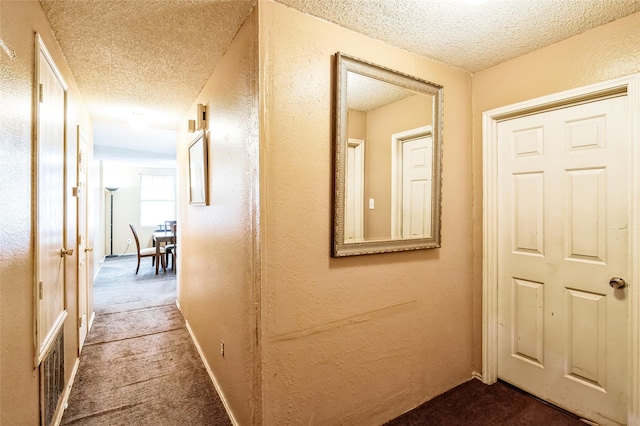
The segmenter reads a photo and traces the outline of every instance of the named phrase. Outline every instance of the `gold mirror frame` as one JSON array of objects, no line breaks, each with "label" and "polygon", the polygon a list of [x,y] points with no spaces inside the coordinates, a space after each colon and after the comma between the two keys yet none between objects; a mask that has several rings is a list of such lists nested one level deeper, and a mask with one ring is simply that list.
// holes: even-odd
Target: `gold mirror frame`
[{"label": "gold mirror frame", "polygon": [[[334,162],[334,212],[332,256],[337,257],[414,250],[436,248],[440,247],[441,203],[442,136],[443,122],[443,87],[439,85],[337,52],[335,64],[335,123]],[[365,240],[345,243],[345,231],[346,161],[348,139],[347,126],[347,96],[348,92],[347,81],[349,72],[354,73],[415,92],[432,96],[431,135],[433,139],[431,200],[430,236],[422,238],[396,238]]]}]

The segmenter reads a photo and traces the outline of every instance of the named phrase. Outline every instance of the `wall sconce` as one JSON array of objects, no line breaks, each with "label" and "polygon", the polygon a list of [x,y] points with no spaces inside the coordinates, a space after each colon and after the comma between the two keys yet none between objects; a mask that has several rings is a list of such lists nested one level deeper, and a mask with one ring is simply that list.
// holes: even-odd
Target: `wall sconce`
[{"label": "wall sconce", "polygon": [[16,58],[16,55],[15,50],[12,49],[8,46],[6,44],[1,38],[0,41],[0,46],[4,52],[8,55],[8,57],[12,60]]},{"label": "wall sconce", "polygon": [[207,128],[207,107],[202,104],[197,104],[197,113],[196,120],[188,120],[188,132],[192,133],[198,130],[201,130]]},{"label": "wall sconce", "polygon": [[[8,46],[5,42],[1,37],[2,33],[2,32],[0,27],[0,48],[6,53],[8,57],[12,60],[16,58],[16,55],[15,50]],[[2,20],[0,18],[0,25]],[[1,6],[0,8],[0,13],[1,11]]]},{"label": "wall sconce", "polygon": [[206,106],[202,104],[198,104],[197,107],[196,128],[196,130],[201,130],[206,128],[207,124],[207,108]]}]

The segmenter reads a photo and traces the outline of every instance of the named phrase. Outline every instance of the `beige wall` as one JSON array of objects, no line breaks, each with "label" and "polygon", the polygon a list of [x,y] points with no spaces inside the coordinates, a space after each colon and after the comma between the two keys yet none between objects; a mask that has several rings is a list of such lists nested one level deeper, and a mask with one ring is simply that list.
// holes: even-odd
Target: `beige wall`
[{"label": "beige wall", "polygon": [[[146,167],[116,163],[105,162],[103,166],[103,179],[107,187],[115,186],[119,188],[114,194],[113,247],[113,254],[119,255],[136,253],[136,247],[129,224],[133,224],[140,240],[141,248],[152,246],[152,233],[158,226],[144,227],[140,225],[140,178],[141,174],[155,175],[176,176],[176,168],[160,168]],[[108,255],[110,251],[110,193],[103,188],[102,194],[104,198],[104,242],[105,246],[104,253]],[[132,240],[131,244],[127,244],[128,239]],[[146,263],[151,264],[151,260],[147,259]]]},{"label": "beige wall", "polygon": [[[0,208],[1,216],[0,239],[5,247],[0,258],[0,425],[37,425],[39,421],[37,371],[33,366],[34,355],[33,342],[33,283],[34,259],[32,223],[33,211],[31,183],[32,171],[32,111],[35,46],[34,31],[40,34],[69,87],[67,124],[68,178],[66,194],[68,214],[66,240],[72,242],[76,240],[76,199],[70,196],[70,188],[75,185],[75,152],[77,144],[76,130],[78,123],[89,140],[92,133],[90,121],[72,76],[56,43],[38,1],[0,1],[1,37],[17,54],[13,60],[0,50],[0,91],[2,98],[0,105],[0,163],[0,179],[1,185]],[[65,324],[65,373],[67,380],[77,359],[77,321],[76,272],[77,256],[67,257],[67,279],[66,302],[69,315]]]},{"label": "beige wall", "polygon": [[[482,280],[482,113],[491,109],[566,90],[583,86],[640,71],[640,12],[599,27],[566,40],[480,72],[473,75],[473,108],[474,112],[473,131],[474,140],[473,153],[473,221],[474,225],[473,238],[474,266],[473,273],[474,311],[475,325],[474,329],[475,365],[477,369],[481,369]],[[445,154],[444,165],[445,174],[450,161]],[[445,130],[445,145],[447,139]]]},{"label": "beige wall", "polygon": [[348,110],[347,117],[347,134],[348,138],[360,139],[361,140],[366,140],[367,136],[367,113],[363,111],[353,110]]},{"label": "beige wall", "polygon": [[[258,251],[259,236],[258,197],[258,125],[257,16],[255,10],[246,21],[195,102],[184,122],[184,131],[188,120],[196,117],[196,103],[206,104],[209,112],[209,206],[189,206],[188,201],[188,168],[187,147],[196,135],[182,131],[178,147],[178,180],[179,184],[178,231],[178,270],[179,304],[236,420],[242,425],[249,425],[260,420],[258,407],[259,387],[258,375],[259,359],[256,324],[259,307],[257,288],[259,274]],[[221,357],[221,340],[225,345],[225,356]]]},{"label": "beige wall", "polygon": [[[267,425],[283,424],[380,424],[470,378],[472,373],[473,341],[471,254],[471,80],[470,74],[436,63],[266,0],[260,3],[260,55],[264,122],[261,146],[262,317],[263,423]],[[442,249],[332,259],[330,255],[332,228],[332,99],[334,54],[339,51],[444,85],[445,105]]]}]

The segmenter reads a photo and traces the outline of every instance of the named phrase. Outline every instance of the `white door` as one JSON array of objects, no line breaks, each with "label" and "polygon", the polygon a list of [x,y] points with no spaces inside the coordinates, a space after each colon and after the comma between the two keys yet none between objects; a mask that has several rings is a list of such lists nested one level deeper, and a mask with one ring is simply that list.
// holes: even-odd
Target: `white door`
[{"label": "white door", "polygon": [[423,238],[431,236],[431,200],[433,152],[432,136],[424,136],[418,138],[402,141],[402,238]]},{"label": "white door", "polygon": [[364,197],[364,141],[350,138],[347,145],[346,160],[345,204],[344,231],[344,242],[348,243],[362,241],[364,234]]},{"label": "white door", "polygon": [[628,242],[629,206],[630,201],[628,163],[629,133],[628,98],[623,96],[500,122],[498,130],[498,377],[539,397],[601,424],[627,424],[627,288],[615,289],[609,285],[612,277],[629,278]]},{"label": "white door", "polygon": [[36,310],[37,362],[41,361],[57,331],[61,329],[66,316],[65,303],[64,264],[64,225],[65,221],[64,214],[65,118],[65,97],[66,87],[42,43],[37,56],[38,84],[36,158],[36,178],[37,186],[36,225],[37,257],[36,282]]},{"label": "white door", "polygon": [[88,165],[87,141],[78,127],[77,136],[78,143],[77,148],[77,235],[78,270],[77,272],[78,282],[78,303],[79,351],[81,351],[88,331],[88,285],[90,272],[88,268],[87,255],[92,249],[87,246],[87,187]]}]

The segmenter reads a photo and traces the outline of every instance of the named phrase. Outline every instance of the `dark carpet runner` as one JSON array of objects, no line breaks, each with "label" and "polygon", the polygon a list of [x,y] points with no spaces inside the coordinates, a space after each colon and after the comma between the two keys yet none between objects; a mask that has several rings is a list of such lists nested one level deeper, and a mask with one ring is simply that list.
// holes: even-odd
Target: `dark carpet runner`
[{"label": "dark carpet runner", "polygon": [[586,426],[577,418],[552,406],[546,404],[519,390],[501,382],[488,386],[477,380],[473,379],[425,403],[413,410],[387,423],[388,426],[541,426]]}]

